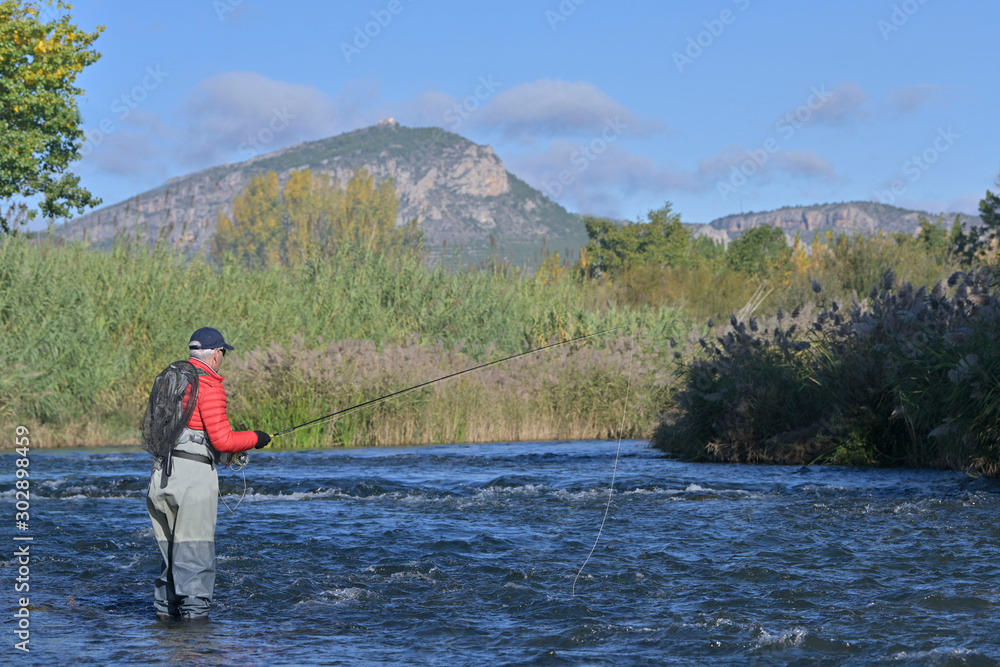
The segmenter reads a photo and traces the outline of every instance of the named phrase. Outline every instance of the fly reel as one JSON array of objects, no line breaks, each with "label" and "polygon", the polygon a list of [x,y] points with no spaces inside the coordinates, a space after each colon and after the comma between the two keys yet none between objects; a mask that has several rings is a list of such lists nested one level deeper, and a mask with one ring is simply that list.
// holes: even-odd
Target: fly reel
[{"label": "fly reel", "polygon": [[248,451],[243,451],[233,456],[230,467],[233,471],[239,471],[246,467],[249,464],[250,458]]}]

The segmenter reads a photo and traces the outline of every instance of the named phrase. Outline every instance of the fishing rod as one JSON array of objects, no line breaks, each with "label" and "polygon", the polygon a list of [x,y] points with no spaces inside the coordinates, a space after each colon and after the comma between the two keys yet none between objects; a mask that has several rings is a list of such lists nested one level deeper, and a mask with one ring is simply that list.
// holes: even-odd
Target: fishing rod
[{"label": "fishing rod", "polygon": [[275,433],[270,437],[274,438],[289,434],[300,429],[319,424],[361,408],[379,403],[389,399],[439,382],[484,368],[549,349],[618,331],[621,327],[610,329],[581,336],[568,340],[547,345],[482,364],[428,381],[346,408],[331,413]]}]

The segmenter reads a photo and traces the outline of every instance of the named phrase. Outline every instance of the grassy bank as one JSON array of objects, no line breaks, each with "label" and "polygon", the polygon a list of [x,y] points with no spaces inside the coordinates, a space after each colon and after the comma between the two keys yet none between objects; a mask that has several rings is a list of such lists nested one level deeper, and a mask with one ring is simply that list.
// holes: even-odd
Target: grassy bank
[{"label": "grassy bank", "polygon": [[[0,240],[0,362],[7,371],[0,379],[0,427],[29,424],[39,445],[134,444],[152,377],[169,362],[185,356],[189,333],[202,326],[217,326],[239,349],[224,362],[236,425],[276,429],[480,362],[548,343],[618,327],[617,335],[597,338],[586,347],[541,353],[526,363],[499,368],[413,395],[291,439],[290,444],[390,444],[452,440],[595,437],[617,432],[622,400],[615,396],[627,367],[622,356],[625,335],[634,335],[638,349],[654,351],[654,343],[686,332],[686,318],[672,307],[619,308],[602,300],[601,294],[571,280],[546,281],[527,278],[502,265],[478,271],[431,270],[414,255],[341,251],[321,261],[254,271],[229,262],[218,268],[200,259],[188,260],[161,249],[149,251],[138,244],[120,243],[111,253],[31,241],[17,235]],[[655,422],[655,405],[664,382],[653,377],[658,364],[645,359],[647,369],[632,390],[643,397],[627,429],[633,436],[650,432]]]}]

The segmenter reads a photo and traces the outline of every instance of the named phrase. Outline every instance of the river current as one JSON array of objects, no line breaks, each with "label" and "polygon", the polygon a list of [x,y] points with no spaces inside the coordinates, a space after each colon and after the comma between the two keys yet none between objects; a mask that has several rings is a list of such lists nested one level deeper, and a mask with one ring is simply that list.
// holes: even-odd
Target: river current
[{"label": "river current", "polygon": [[160,564],[144,502],[150,460],[143,452],[115,450],[63,451],[31,450],[30,653],[14,650],[17,571],[13,453],[0,456],[6,551],[0,568],[5,611],[0,656],[23,664],[456,665],[871,665],[1000,665],[1000,484],[937,471],[691,464],[667,458],[640,442],[622,442],[609,512],[591,559],[580,572],[601,529],[619,446],[617,442],[557,442],[255,453],[244,477],[227,469],[219,474],[223,497],[235,514],[220,503],[217,536],[218,574],[211,622],[154,621],[151,586]]}]

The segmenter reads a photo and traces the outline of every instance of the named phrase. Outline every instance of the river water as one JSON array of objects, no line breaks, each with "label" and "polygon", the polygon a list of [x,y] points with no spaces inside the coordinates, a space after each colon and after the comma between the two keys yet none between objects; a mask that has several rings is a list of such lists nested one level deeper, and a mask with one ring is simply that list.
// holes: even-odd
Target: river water
[{"label": "river water", "polygon": [[[640,442],[622,443],[610,509],[594,554],[577,579],[602,524],[618,448],[616,441],[441,446],[296,452],[256,452],[246,472],[246,494],[233,514],[220,503],[216,597],[210,623],[155,622],[150,598],[160,561],[143,503],[150,462],[144,452],[122,451],[31,451],[31,544],[30,654],[15,651],[14,549],[14,454],[0,455],[0,478],[5,502],[4,619],[0,656],[31,664],[167,664],[652,665],[656,664],[851,665],[1000,665],[1000,485],[950,472],[693,464],[666,458]],[[228,470],[220,474],[224,499],[234,507],[243,493],[243,476]]]}]

